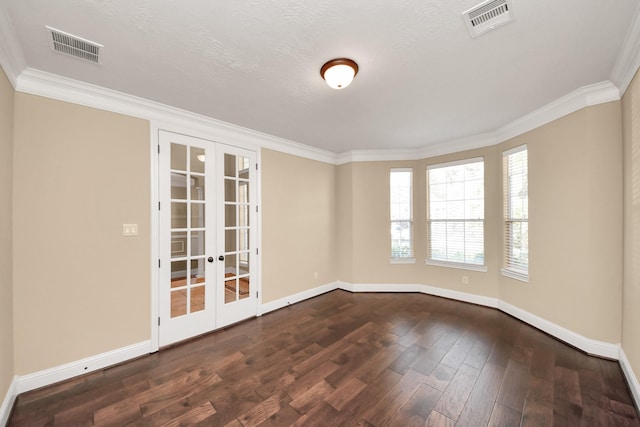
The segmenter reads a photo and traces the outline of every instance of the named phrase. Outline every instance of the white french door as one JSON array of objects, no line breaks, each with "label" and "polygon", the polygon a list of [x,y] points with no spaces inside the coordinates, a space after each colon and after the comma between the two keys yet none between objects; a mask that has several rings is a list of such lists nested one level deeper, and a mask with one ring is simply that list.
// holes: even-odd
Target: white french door
[{"label": "white french door", "polygon": [[224,145],[218,145],[217,168],[223,178],[218,180],[217,195],[223,195],[223,202],[219,203],[217,215],[220,224],[218,237],[219,261],[223,262],[223,268],[218,268],[218,283],[225,283],[217,288],[217,323],[219,327],[256,315],[258,297],[254,277],[256,254],[255,246],[256,238],[256,179],[255,152]]},{"label": "white french door", "polygon": [[255,152],[183,135],[160,131],[159,136],[159,287],[159,345],[163,346],[201,334],[257,314],[258,302],[255,277],[256,265],[256,157]]}]

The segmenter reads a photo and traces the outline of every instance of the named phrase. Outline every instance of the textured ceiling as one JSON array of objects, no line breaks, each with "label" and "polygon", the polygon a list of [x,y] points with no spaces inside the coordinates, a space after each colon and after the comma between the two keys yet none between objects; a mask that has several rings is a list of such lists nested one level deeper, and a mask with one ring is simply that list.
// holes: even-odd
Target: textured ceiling
[{"label": "textured ceiling", "polygon": [[[580,87],[609,79],[637,5],[637,0],[594,1],[590,0],[513,0],[516,21],[472,40],[460,14],[480,2],[475,0],[253,0],[249,1],[177,0],[2,0],[1,6],[11,20],[27,66],[159,102],[337,153],[358,149],[417,148],[494,130]],[[104,45],[102,64],[96,66],[50,51],[45,24]],[[361,70],[350,87],[341,91],[331,90],[320,77],[319,68],[329,59],[345,56],[356,60]]]}]

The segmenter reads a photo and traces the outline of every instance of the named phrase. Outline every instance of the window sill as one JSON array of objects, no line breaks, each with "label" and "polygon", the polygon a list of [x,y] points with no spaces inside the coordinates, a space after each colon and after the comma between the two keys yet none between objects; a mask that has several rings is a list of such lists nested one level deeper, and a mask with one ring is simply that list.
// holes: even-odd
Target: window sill
[{"label": "window sill", "polygon": [[425,262],[427,265],[465,270],[483,272],[487,272],[488,268],[484,265],[476,265],[470,264],[440,261],[426,259]]},{"label": "window sill", "polygon": [[416,261],[415,258],[390,258],[390,264],[415,264]]},{"label": "window sill", "polygon": [[501,275],[517,280],[527,283],[529,282],[529,278],[528,273],[520,271],[509,269],[501,269],[500,271]]}]

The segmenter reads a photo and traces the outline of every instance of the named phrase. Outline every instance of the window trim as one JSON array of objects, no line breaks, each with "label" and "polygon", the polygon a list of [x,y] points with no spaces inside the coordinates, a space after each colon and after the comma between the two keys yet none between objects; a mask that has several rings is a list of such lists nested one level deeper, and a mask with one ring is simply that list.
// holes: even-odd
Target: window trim
[{"label": "window trim", "polygon": [[416,260],[414,257],[405,257],[407,258],[399,257],[391,257],[389,261],[390,261],[390,264],[415,264]]},{"label": "window trim", "polygon": [[487,272],[488,268],[486,264],[484,265],[471,264],[465,263],[461,263],[450,261],[443,261],[439,260],[425,259],[425,264],[427,265],[441,267],[451,268],[465,270],[483,272]]},{"label": "window trim", "polygon": [[[427,241],[427,255],[425,259],[425,264],[428,265],[442,267],[474,271],[487,272],[488,270],[486,258],[486,236],[485,232],[486,218],[486,214],[485,192],[486,188],[485,173],[485,160],[484,156],[467,158],[448,162],[431,164],[426,166],[426,209]],[[484,210],[482,220],[476,219],[471,220],[463,219],[460,221],[481,221],[483,230],[483,264],[461,263],[461,262],[437,260],[429,258],[429,246],[431,243],[430,229],[429,224],[431,223],[430,214],[430,192],[429,171],[433,169],[437,169],[474,163],[479,163],[480,161],[483,166],[483,208]]]},{"label": "window trim", "polygon": [[[411,229],[410,246],[411,244],[411,255],[406,257],[398,257],[390,256],[390,264],[415,264],[415,248],[414,225],[414,175],[413,167],[392,167],[389,171],[389,181],[393,172],[408,172],[411,174],[410,189],[410,219],[397,219],[395,220],[391,219],[391,213],[389,213],[389,225],[392,226],[394,222],[409,222]],[[389,207],[391,207],[391,186],[390,184],[389,191]],[[390,235],[391,244],[390,249],[393,247],[393,236]]]},{"label": "window trim", "polygon": [[529,282],[529,276],[528,272],[525,272],[521,270],[518,270],[514,268],[505,268],[507,267],[500,269],[500,271],[501,275],[507,277],[520,281],[527,283]]},{"label": "window trim", "polygon": [[[503,167],[503,207],[502,230],[503,236],[503,266],[500,270],[500,275],[513,279],[527,283],[529,282],[529,256],[527,256],[527,270],[513,266],[507,265],[509,256],[511,249],[507,245],[507,233],[506,229],[508,223],[519,222],[525,222],[528,224],[529,220],[528,209],[527,210],[527,220],[520,219],[514,220],[506,216],[509,209],[510,198],[508,197],[509,185],[509,179],[508,170],[505,170],[505,159],[512,155],[519,153],[523,151],[527,151],[527,202],[528,200],[529,162],[528,148],[526,143],[507,150],[503,151],[502,155],[503,161],[502,163]],[[527,244],[527,250],[529,249]]]}]

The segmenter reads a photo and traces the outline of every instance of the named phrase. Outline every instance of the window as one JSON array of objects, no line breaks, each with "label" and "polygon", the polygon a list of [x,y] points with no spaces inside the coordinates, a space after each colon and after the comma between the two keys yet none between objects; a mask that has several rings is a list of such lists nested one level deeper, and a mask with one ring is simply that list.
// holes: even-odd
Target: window
[{"label": "window", "polygon": [[503,153],[504,226],[504,267],[501,274],[528,282],[528,161],[527,146],[523,145]]},{"label": "window", "polygon": [[391,231],[391,254],[392,262],[414,262],[413,256],[412,207],[412,169],[405,169],[393,168],[390,173],[390,209]]},{"label": "window", "polygon": [[484,242],[484,162],[481,157],[463,161],[429,166],[427,170],[428,211],[427,215],[428,229],[427,252],[427,264],[438,265],[485,271]]}]

